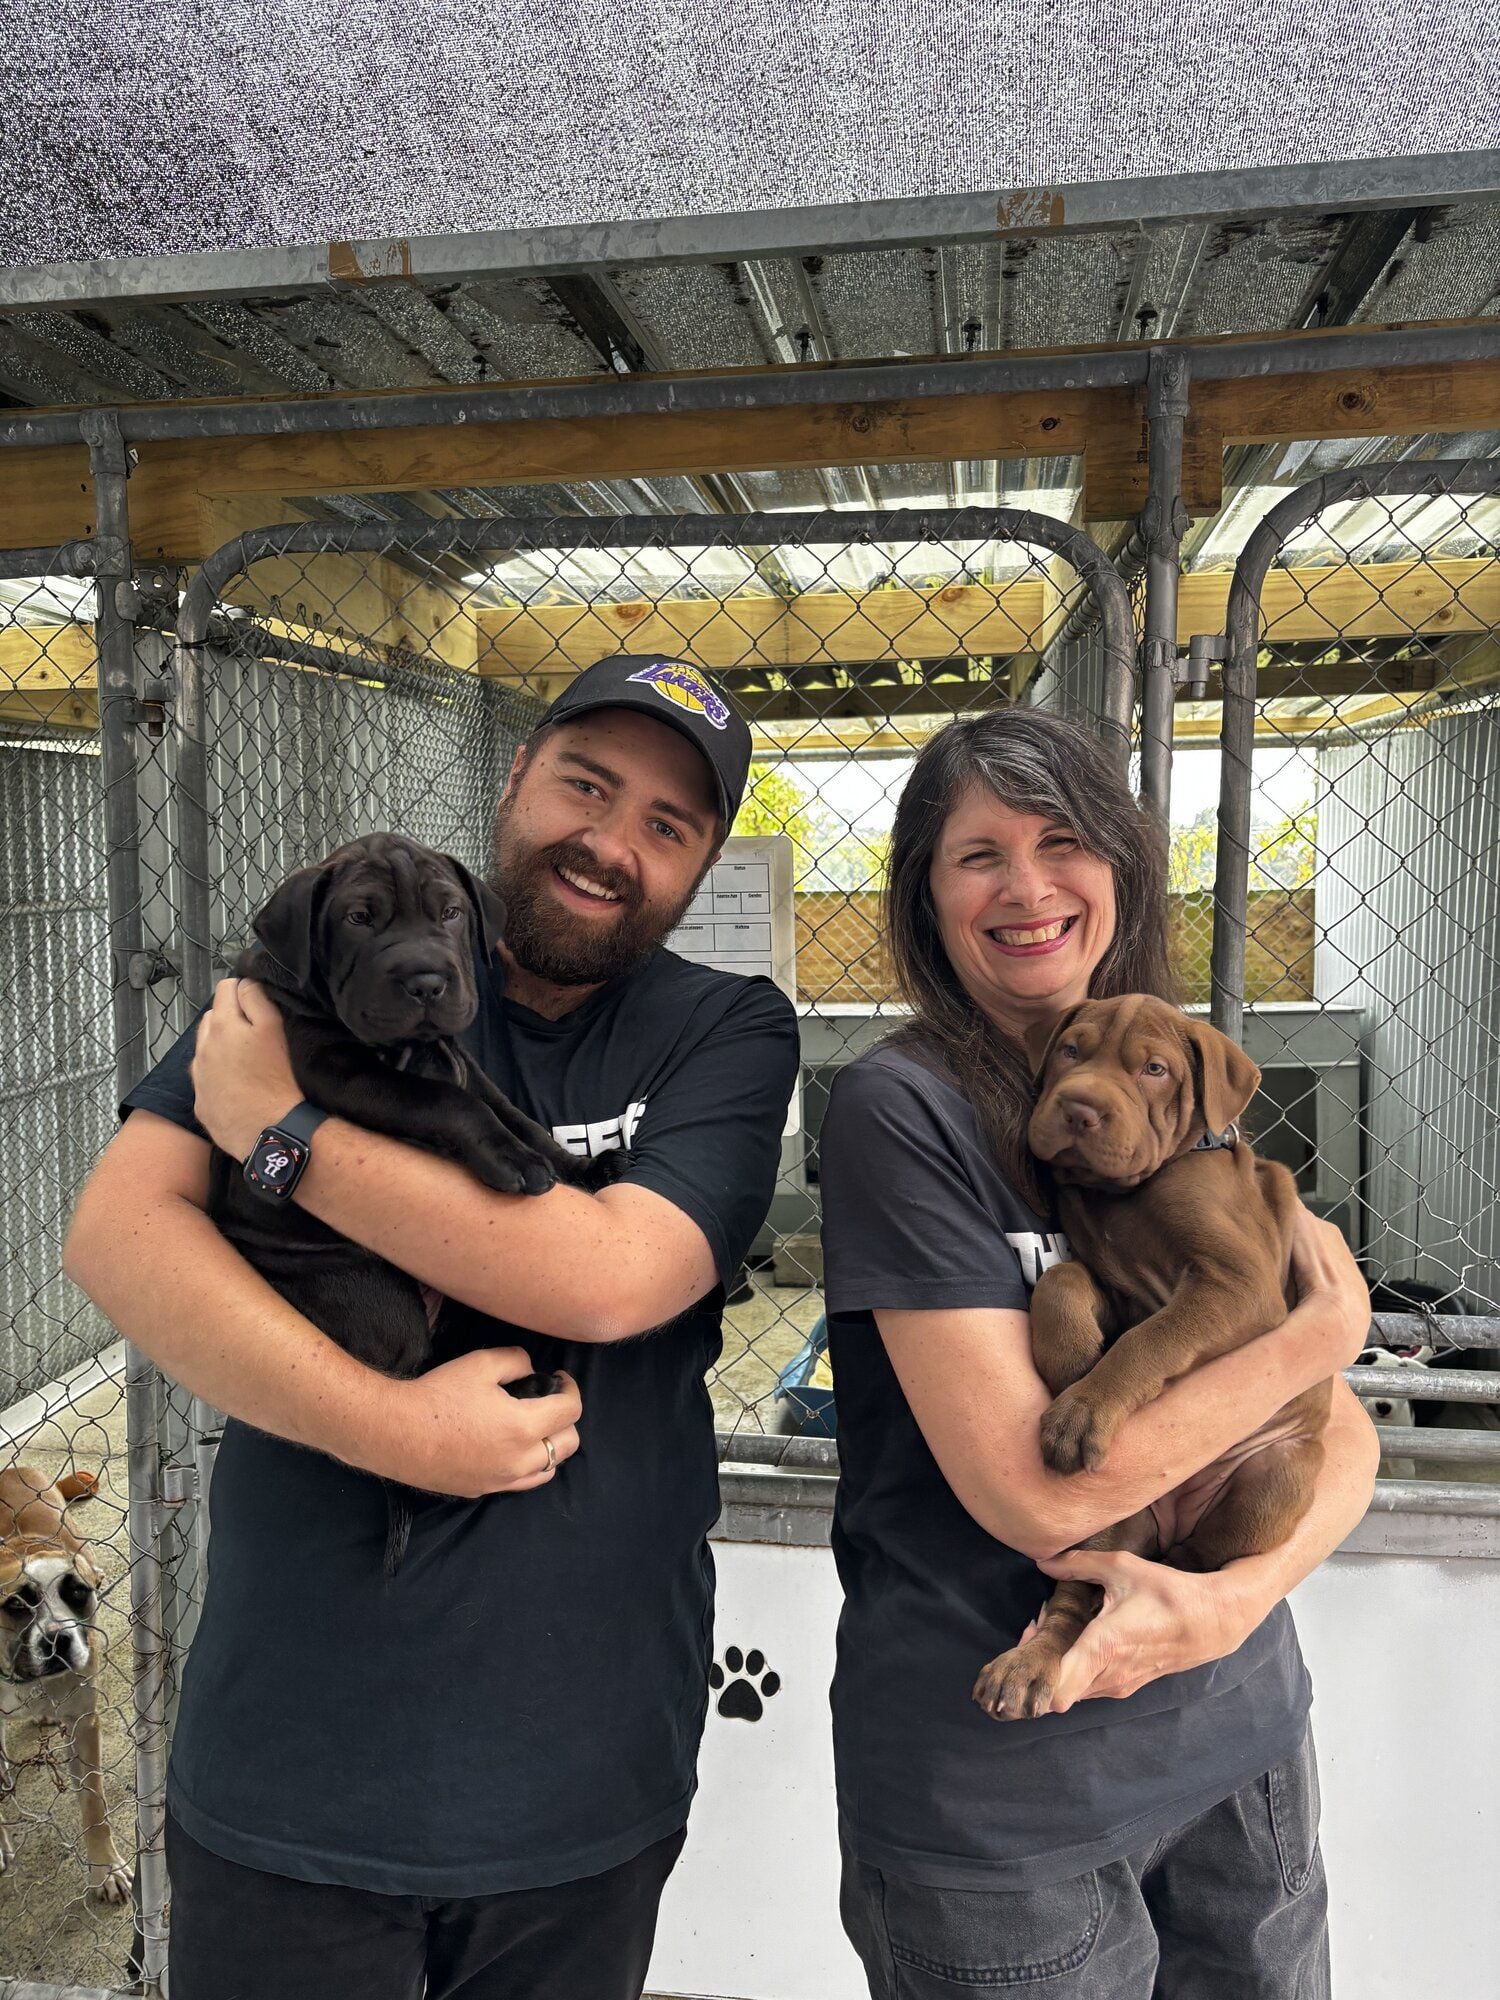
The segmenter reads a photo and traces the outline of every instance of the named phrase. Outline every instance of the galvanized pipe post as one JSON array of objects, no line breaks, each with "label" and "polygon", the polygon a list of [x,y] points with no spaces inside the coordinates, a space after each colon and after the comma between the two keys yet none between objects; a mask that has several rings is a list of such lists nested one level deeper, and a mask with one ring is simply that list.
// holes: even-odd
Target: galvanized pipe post
[{"label": "galvanized pipe post", "polygon": [[1211,964],[1210,1021],[1238,1044],[1243,1040],[1257,666],[1260,631],[1259,579],[1249,587],[1238,570],[1229,597],[1222,683],[1221,762]]},{"label": "galvanized pipe post", "polygon": [[[146,1068],[146,1006],[139,855],[138,778],[135,731],[139,717],[127,496],[128,457],[118,422],[111,413],[90,412],[80,420],[89,449],[96,511],[93,566],[96,594],[95,622],[117,1088],[122,1095],[138,1081]],[[160,1993],[166,1962],[167,1881],[164,1846],[166,1747],[166,1662],[163,1632],[158,1503],[158,1375],[148,1357],[132,1346],[126,1359],[128,1511],[137,1831],[136,1912],[140,1973],[147,1994]]]},{"label": "galvanized pipe post", "polygon": [[1181,495],[1184,428],[1189,408],[1190,359],[1187,353],[1157,347],[1150,352],[1147,391],[1148,443],[1148,496],[1141,517],[1141,535],[1146,554],[1144,628],[1141,650],[1141,795],[1158,808],[1164,825],[1169,817],[1177,648],[1177,613],[1181,539],[1190,523]]},{"label": "galvanized pipe post", "polygon": [[146,1005],[144,981],[137,779],[136,726],[139,711],[134,629],[129,603],[132,575],[126,492],[129,459],[116,417],[93,411],[82,418],[88,443],[96,513],[92,565],[96,594],[95,631],[111,977],[117,1092],[122,1096],[139,1081],[146,1068]]}]

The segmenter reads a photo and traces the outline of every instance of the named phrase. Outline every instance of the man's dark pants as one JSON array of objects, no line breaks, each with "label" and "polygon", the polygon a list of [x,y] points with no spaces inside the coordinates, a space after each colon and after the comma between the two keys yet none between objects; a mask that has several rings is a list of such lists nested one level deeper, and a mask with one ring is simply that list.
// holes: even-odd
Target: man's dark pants
[{"label": "man's dark pants", "polygon": [[686,1837],[680,1830],[608,1872],[557,1886],[459,1899],[384,1894],[299,1881],[226,1861],[199,1846],[169,1816],[166,1843],[172,1890],[169,1978],[172,2000],[436,2000],[640,2000],[651,1952],[660,1895]]},{"label": "man's dark pants", "polygon": [[845,1854],[842,1905],[845,1927],[863,1962],[873,2000],[956,2000],[956,1996],[1017,1989],[1051,2000],[1328,2000],[1327,1895],[1319,1844],[1317,1782],[1310,1735],[1293,1758],[1144,1849],[1088,1874],[1027,1891],[932,1889],[889,1877]]}]

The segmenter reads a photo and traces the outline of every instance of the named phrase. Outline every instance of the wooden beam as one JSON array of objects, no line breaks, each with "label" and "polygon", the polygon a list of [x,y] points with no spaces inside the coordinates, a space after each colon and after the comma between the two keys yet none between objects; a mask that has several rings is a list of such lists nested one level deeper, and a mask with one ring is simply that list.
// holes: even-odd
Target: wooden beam
[{"label": "wooden beam", "polygon": [[92,624],[27,625],[0,623],[0,694],[26,695],[39,700],[56,699],[76,690],[92,690],[96,684],[97,657]]},{"label": "wooden beam", "polygon": [[[580,669],[611,652],[677,653],[710,670],[836,665],[852,669],[891,662],[996,661],[1012,686],[1011,664],[1029,674],[1040,636],[1059,613],[1056,583],[1032,574],[999,585],[953,584],[934,590],[882,589],[860,595],[811,592],[792,600],[766,596],[469,609],[447,593],[385,565],[321,558],[255,571],[254,586],[235,597],[281,631],[331,646],[400,648],[505,681],[521,681],[548,699]],[[1418,636],[1453,641],[1448,660],[1373,666],[1335,662],[1316,669],[1275,663],[1261,674],[1314,688],[1476,686],[1500,677],[1500,566],[1486,559],[1447,559],[1271,572],[1263,596],[1268,649],[1286,646]],[[44,694],[94,686],[94,654],[91,627],[11,625],[0,629],[0,692]],[[1185,575],[1179,596],[1179,643],[1196,632],[1222,632],[1230,574],[1218,571]],[[902,691],[874,689],[863,715],[895,701]],[[803,696],[803,710],[822,712],[814,698]]]},{"label": "wooden beam", "polygon": [[742,596],[723,600],[673,599],[478,610],[481,673],[509,679],[535,672],[571,672],[610,653],[680,653],[709,670],[822,663],[860,663],[1008,653],[1033,649],[1047,613],[1042,579],[1033,575],[1000,586],[950,585],[931,592],[887,588],[856,596],[840,592],[808,592],[792,600]]},{"label": "wooden beam", "polygon": [[[1325,639],[1331,642],[1368,637],[1431,636],[1500,630],[1500,565],[1492,559],[1419,558],[1384,564],[1340,564],[1316,568],[1270,571],[1261,596],[1267,647]],[[1194,633],[1223,633],[1230,574],[1220,571],[1184,574],[1179,587],[1178,643],[1184,646]]]},{"label": "wooden beam", "polygon": [[[609,418],[474,424],[141,445],[130,486],[135,546],[147,560],[198,561],[205,554],[203,499],[253,495],[261,526],[286,517],[287,496],[566,482],[572,480],[1084,453],[1084,517],[1092,522],[1133,517],[1145,499],[1144,403],[1139,390],[1065,390],[701,413],[675,412]],[[1488,361],[1257,377],[1192,384],[1184,450],[1184,502],[1193,515],[1217,512],[1225,443],[1475,431],[1500,428],[1500,369]],[[85,451],[75,445],[6,451],[0,493],[0,547],[46,546],[91,534],[94,513]]]},{"label": "wooden beam", "polygon": [[[320,635],[335,643],[343,639],[424,654],[466,671],[475,668],[480,636],[471,607],[443,582],[430,583],[380,556],[315,556],[261,561],[229,583],[226,600],[309,636]],[[201,540],[213,549],[262,522],[263,504],[241,495],[222,495],[200,501]]]}]

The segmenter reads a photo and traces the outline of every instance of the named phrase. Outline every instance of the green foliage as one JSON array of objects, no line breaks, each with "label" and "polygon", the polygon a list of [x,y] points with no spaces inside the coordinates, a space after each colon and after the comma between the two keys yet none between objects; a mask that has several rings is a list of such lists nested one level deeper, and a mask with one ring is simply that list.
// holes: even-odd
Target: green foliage
[{"label": "green foliage", "polygon": [[810,863],[816,843],[804,793],[793,778],[779,764],[752,764],[748,789],[734,823],[734,835],[788,834],[793,840],[798,874]]},{"label": "green foliage", "polygon": [[[1250,890],[1254,892],[1300,888],[1312,881],[1316,843],[1316,808],[1311,806],[1281,819],[1251,826]],[[1173,828],[1169,862],[1169,887],[1175,894],[1213,888],[1217,853],[1217,818],[1214,809],[1206,808],[1190,826]]]}]

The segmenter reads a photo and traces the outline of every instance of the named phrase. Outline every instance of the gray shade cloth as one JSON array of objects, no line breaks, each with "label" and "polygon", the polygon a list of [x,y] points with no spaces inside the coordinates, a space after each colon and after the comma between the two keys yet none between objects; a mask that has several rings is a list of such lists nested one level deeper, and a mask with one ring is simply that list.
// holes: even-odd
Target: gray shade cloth
[{"label": "gray shade cloth", "polygon": [[1500,43],[1493,0],[1446,6],[1428,0],[1273,0],[1250,12],[1228,0],[1125,7],[1116,0],[1028,0],[1002,11],[884,0],[744,1],[734,9],[643,0],[581,10],[554,0],[270,0],[270,4],[122,6],[121,0],[18,0],[0,59],[11,116],[0,144],[0,262],[8,265],[388,236],[704,214],[983,189],[1001,190],[1251,166],[1452,152],[1493,146],[1500,135]]}]

